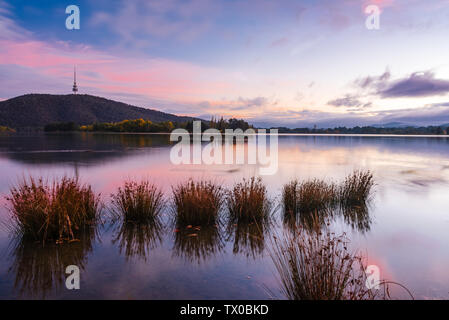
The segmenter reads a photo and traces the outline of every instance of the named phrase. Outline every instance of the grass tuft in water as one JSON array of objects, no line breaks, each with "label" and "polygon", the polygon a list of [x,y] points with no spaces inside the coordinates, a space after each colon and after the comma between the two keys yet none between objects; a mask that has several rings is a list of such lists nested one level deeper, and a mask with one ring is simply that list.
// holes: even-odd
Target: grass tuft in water
[{"label": "grass tuft in water", "polygon": [[328,209],[332,207],[338,202],[338,198],[337,187],[332,183],[327,183],[317,179],[313,179],[315,180],[306,181],[300,184],[297,190],[296,201],[297,199],[297,208],[298,212],[303,213],[310,213],[319,212]]},{"label": "grass tuft in water", "polygon": [[227,205],[229,213],[229,219],[231,223],[236,223],[241,222],[262,224],[269,219],[271,211],[271,204],[267,194],[267,189],[260,178],[253,177],[248,180],[244,179],[243,182],[237,183],[227,195]]},{"label": "grass tuft in water", "polygon": [[210,181],[196,181],[190,180],[173,187],[173,201],[176,223],[179,227],[189,225],[199,226],[208,225],[214,225],[219,223],[219,215],[224,203],[224,189],[220,186]]},{"label": "grass tuft in water", "polygon": [[284,214],[288,216],[296,216],[297,214],[312,213],[320,213],[335,209],[339,206],[345,208],[357,206],[362,207],[366,205],[374,185],[374,179],[371,171],[355,171],[346,177],[342,184],[331,183],[321,180],[315,179],[302,182],[295,180],[285,185],[283,189],[282,197],[284,210]]},{"label": "grass tuft in water", "polygon": [[86,227],[90,227],[98,222],[100,215],[100,203],[99,196],[94,193],[89,185],[81,185],[78,179],[65,177],[61,179],[48,183],[41,178],[37,179],[32,177],[21,180],[18,184],[10,189],[10,196],[7,197],[12,220],[12,226],[20,237],[37,241],[56,240],[56,242],[78,239],[81,233]]},{"label": "grass tuft in water", "polygon": [[297,191],[299,187],[300,184],[298,180],[294,180],[289,183],[285,185],[284,186],[282,192],[282,202],[284,207],[284,211],[286,215],[291,216],[295,216],[298,211],[298,195]]},{"label": "grass tuft in water", "polygon": [[281,291],[287,299],[296,300],[372,300],[378,298],[382,291],[367,289],[366,284],[367,276],[363,262],[363,257],[348,250],[348,242],[344,235],[337,236],[329,231],[324,232],[318,231],[307,231],[303,229],[297,229],[293,235],[289,234],[283,239],[274,238],[273,245],[272,259],[279,276]]},{"label": "grass tuft in water", "polygon": [[121,219],[125,222],[144,223],[153,221],[158,218],[164,206],[164,200],[163,193],[153,184],[146,180],[139,182],[129,181],[125,182],[123,187],[119,187],[117,192],[111,195],[112,199],[112,213],[115,218]]},{"label": "grass tuft in water", "polygon": [[356,170],[346,178],[340,187],[339,196],[341,205],[346,207],[349,206],[364,206],[368,200],[370,196],[372,189],[374,185],[374,181],[373,174],[369,171]]}]

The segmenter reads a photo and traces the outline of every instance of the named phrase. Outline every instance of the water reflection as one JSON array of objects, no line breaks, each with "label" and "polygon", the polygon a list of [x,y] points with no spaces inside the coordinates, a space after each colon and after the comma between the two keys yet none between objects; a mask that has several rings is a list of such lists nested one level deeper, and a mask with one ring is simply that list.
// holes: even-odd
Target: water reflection
[{"label": "water reflection", "polygon": [[155,135],[133,134],[81,133],[68,133],[64,134],[41,134],[37,136],[17,135],[10,136],[8,139],[0,139],[0,156],[8,158],[15,161],[29,165],[36,165],[66,163],[71,163],[85,165],[99,164],[108,161],[112,161],[131,156],[138,150],[143,148],[168,146],[170,144],[169,135],[159,134]]},{"label": "water reflection", "polygon": [[337,211],[336,211],[331,208],[325,208],[321,210],[311,211],[301,211],[295,212],[283,210],[283,222],[285,227],[294,234],[300,227],[310,231],[314,231],[317,227],[321,228],[325,226],[327,222],[333,220],[336,216]]},{"label": "water reflection", "polygon": [[371,217],[369,213],[369,204],[364,204],[360,206],[352,206],[342,207],[340,210],[341,214],[343,217],[345,222],[355,230],[363,234],[370,231],[371,227],[372,221]]},{"label": "water reflection", "polygon": [[283,222],[285,227],[293,233],[300,227],[310,231],[315,230],[317,227],[322,228],[331,222],[335,222],[337,218],[342,217],[344,222],[354,230],[363,234],[367,232],[371,229],[372,219],[370,216],[369,208],[369,204],[365,204],[358,206],[342,206],[323,209],[318,211],[308,212],[297,212],[296,214],[290,211],[283,210]]},{"label": "water reflection", "polygon": [[230,224],[227,229],[229,240],[233,239],[233,254],[244,254],[248,257],[255,258],[263,253],[265,245],[265,239],[269,237],[270,231],[271,229],[269,224],[267,223],[258,224],[253,222],[249,223],[245,222],[241,222],[234,224]]},{"label": "water reflection", "polygon": [[113,244],[118,244],[120,254],[124,254],[127,260],[134,257],[147,261],[151,250],[157,247],[162,242],[164,229],[160,219],[154,219],[156,220],[146,223],[124,222],[116,223],[115,228],[116,233],[112,241]]},{"label": "water reflection", "polygon": [[210,226],[195,227],[189,226],[175,229],[175,234],[173,250],[173,254],[178,257],[182,257],[188,261],[199,263],[204,262],[211,257],[222,251],[224,246],[224,242],[220,231],[221,227],[214,225]]},{"label": "water reflection", "polygon": [[32,242],[17,238],[12,240],[10,255],[12,263],[8,271],[14,274],[14,287],[20,297],[27,297],[43,299],[56,292],[63,286],[66,278],[65,270],[68,265],[77,265],[82,271],[87,264],[87,255],[92,252],[93,242],[96,237],[96,231],[93,229],[87,229],[78,241],[60,244],[46,243],[44,246],[42,243]]},{"label": "water reflection", "polygon": [[[353,208],[320,213],[321,219],[329,215],[337,223],[336,228],[349,227],[366,234],[362,238],[355,233],[348,233],[355,247],[365,249],[370,254],[370,264],[379,265],[388,278],[402,282],[416,291],[418,297],[447,297],[449,256],[447,231],[449,220],[447,212],[449,185],[449,138],[438,138],[287,136],[279,138],[279,169],[276,175],[263,177],[271,195],[278,196],[284,184],[294,179],[304,180],[312,178],[340,180],[355,169],[364,168],[372,170],[378,184],[374,207]],[[25,296],[38,295],[57,298],[66,296],[64,289],[51,296],[51,290],[65,279],[64,267],[69,264],[84,265],[94,277],[82,277],[86,287],[99,289],[82,291],[92,293],[91,297],[104,298],[106,292],[117,291],[116,297],[127,297],[131,294],[143,298],[152,297],[156,286],[160,298],[173,298],[173,290],[185,293],[183,297],[215,298],[218,290],[211,288],[211,283],[220,285],[221,298],[266,296],[249,282],[237,280],[243,272],[259,278],[273,290],[278,288],[272,277],[272,267],[260,253],[270,245],[265,241],[271,231],[264,229],[262,235],[254,225],[237,224],[230,230],[222,229],[228,250],[224,253],[222,239],[217,229],[188,230],[184,227],[174,234],[171,226],[169,238],[164,236],[162,245],[150,229],[141,230],[135,226],[118,225],[113,234],[106,233],[105,237],[115,239],[115,246],[111,248],[110,243],[95,245],[95,253],[90,254],[89,241],[59,245],[48,244],[43,248],[39,244],[16,242],[12,254],[0,260],[0,273],[10,269],[10,277],[0,277],[0,296],[8,298],[16,296],[11,288],[14,283],[17,291]],[[222,166],[190,165],[173,166],[170,162],[168,145],[163,140],[168,137],[149,135],[89,134],[14,137],[0,137],[0,164],[2,175],[0,182],[0,193],[7,194],[11,183],[24,174],[49,176],[66,174],[68,164],[78,164],[80,179],[92,185],[96,192],[107,195],[115,191],[125,178],[151,176],[155,183],[169,191],[171,186],[191,178],[217,179],[227,186],[257,173],[255,166],[236,165],[227,170]],[[284,220],[284,229],[291,229],[298,225],[313,226],[311,214],[288,214],[279,212],[275,219]],[[199,268],[169,258],[175,254],[191,261],[200,261],[208,267],[200,269],[202,273],[192,273]],[[0,227],[0,249],[8,245],[7,234]],[[123,275],[124,256],[137,258],[125,265],[134,271]],[[151,271],[153,286],[147,286],[137,293],[138,284],[144,285],[148,275]],[[0,217],[6,217],[5,200],[0,195]],[[257,257],[245,261],[232,252]],[[222,264],[214,264],[211,257],[219,253]],[[177,273],[176,282],[167,284],[173,273]],[[207,284],[194,280],[200,279],[208,279]],[[120,279],[121,283],[109,282],[110,279]],[[157,245],[157,253],[148,251]],[[237,285],[240,295],[234,294]],[[149,262],[153,268],[147,268]]]}]

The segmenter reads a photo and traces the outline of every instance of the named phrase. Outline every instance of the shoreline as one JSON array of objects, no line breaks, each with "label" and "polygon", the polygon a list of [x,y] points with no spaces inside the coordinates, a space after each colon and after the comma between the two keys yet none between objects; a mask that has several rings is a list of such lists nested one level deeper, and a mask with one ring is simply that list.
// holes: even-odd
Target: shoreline
[{"label": "shoreline", "polygon": [[[331,137],[399,137],[432,138],[449,138],[449,135],[430,135],[421,134],[423,135],[411,134],[346,134],[319,133],[278,133],[277,136],[303,136],[318,137],[322,136]],[[105,134],[118,135],[116,134],[125,135],[170,135],[170,132],[120,132],[98,131],[89,132],[77,131],[43,132],[37,132],[38,134],[47,135],[53,135],[76,134]],[[12,136],[29,135],[31,134],[35,136],[36,132],[14,132],[12,133],[7,133],[4,135]],[[272,133],[266,133],[266,135],[272,135]]]}]

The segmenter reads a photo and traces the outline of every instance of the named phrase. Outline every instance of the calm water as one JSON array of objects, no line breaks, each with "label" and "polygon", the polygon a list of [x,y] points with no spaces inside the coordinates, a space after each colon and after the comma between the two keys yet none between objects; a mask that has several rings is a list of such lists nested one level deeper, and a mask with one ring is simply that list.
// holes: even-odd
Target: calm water
[{"label": "calm water", "polygon": [[[286,232],[280,218],[281,213],[277,211],[275,224],[270,230],[256,231],[247,226],[228,233],[225,228],[218,230],[201,230],[196,237],[188,237],[182,232],[175,232],[168,222],[159,230],[146,230],[107,224],[99,229],[97,235],[86,235],[82,241],[60,246],[45,246],[14,241],[5,227],[0,229],[0,299],[21,298],[175,299],[270,299],[269,290],[281,299],[273,265],[268,250],[272,233]],[[338,181],[355,169],[369,169],[373,171],[377,183],[373,200],[367,213],[361,217],[335,217],[332,227],[347,234],[354,249],[359,249],[368,256],[368,262],[381,267],[382,277],[405,284],[419,299],[449,298],[449,167],[449,139],[424,137],[280,136],[279,141],[279,169],[277,175],[262,177],[274,201],[279,200],[282,185],[295,178],[303,179],[314,177]],[[8,194],[9,187],[24,175],[42,176],[50,178],[64,175],[79,176],[82,181],[90,183],[96,192],[100,192],[106,205],[110,194],[126,179],[148,177],[163,189],[168,199],[171,190],[170,186],[191,178],[210,178],[227,186],[258,173],[257,165],[241,165],[215,166],[193,165],[174,166],[170,163],[168,137],[160,135],[96,134],[58,134],[37,136],[0,136],[0,217],[4,222],[8,216],[4,196]],[[64,269],[70,263],[81,267],[81,290],[69,291],[64,286]],[[401,290],[394,290],[397,297],[407,297]]]}]

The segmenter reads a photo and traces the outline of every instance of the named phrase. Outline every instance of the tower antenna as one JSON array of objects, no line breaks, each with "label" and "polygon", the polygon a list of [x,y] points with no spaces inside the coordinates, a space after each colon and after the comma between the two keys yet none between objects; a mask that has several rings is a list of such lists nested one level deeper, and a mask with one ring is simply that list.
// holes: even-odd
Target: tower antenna
[{"label": "tower antenna", "polygon": [[73,89],[72,87],[73,94],[77,94],[78,90],[78,89],[76,81],[76,66],[74,66],[74,80]]}]

